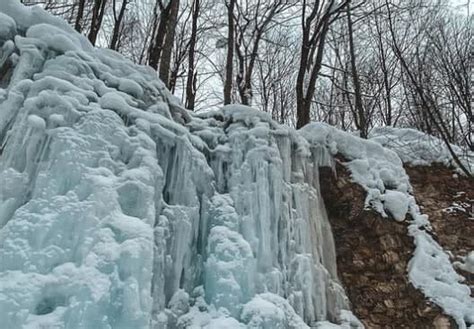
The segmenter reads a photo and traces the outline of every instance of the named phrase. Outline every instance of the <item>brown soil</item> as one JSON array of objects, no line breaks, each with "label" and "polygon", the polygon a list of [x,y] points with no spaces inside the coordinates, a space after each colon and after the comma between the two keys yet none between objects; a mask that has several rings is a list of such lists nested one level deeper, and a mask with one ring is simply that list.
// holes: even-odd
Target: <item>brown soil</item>
[{"label": "brown soil", "polygon": [[[474,249],[474,179],[470,179],[464,176],[458,175],[453,176],[454,172],[452,170],[440,165],[428,167],[407,167],[406,170],[409,176],[417,202],[422,208],[422,212],[428,215],[433,229],[434,236],[442,247],[446,250],[452,253],[452,262],[458,261],[470,251]],[[463,275],[466,279],[466,283],[471,286],[471,295],[474,296],[474,276],[457,268],[459,274]]]},{"label": "brown soil", "polygon": [[365,191],[358,185],[352,182],[349,173],[345,167],[338,162],[336,169],[338,177],[336,179],[329,168],[321,169],[321,181],[322,193],[333,230],[336,246],[338,273],[343,285],[352,304],[352,309],[354,313],[364,324],[368,328],[456,328],[451,319],[444,315],[440,309],[426,300],[421,292],[414,288],[409,282],[407,276],[407,264],[412,255],[414,248],[413,239],[407,235],[407,223],[399,223],[393,220],[383,218],[373,211],[364,210]]}]

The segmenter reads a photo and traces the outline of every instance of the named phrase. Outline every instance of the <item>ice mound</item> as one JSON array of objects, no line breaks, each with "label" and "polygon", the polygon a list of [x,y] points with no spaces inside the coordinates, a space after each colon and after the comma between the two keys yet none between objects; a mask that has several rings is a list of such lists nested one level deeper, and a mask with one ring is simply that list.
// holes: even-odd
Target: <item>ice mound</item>
[{"label": "ice mound", "polygon": [[36,7],[26,8],[14,0],[3,0],[0,4],[0,71],[5,72],[0,79],[0,318],[5,328],[256,328],[302,328],[309,325],[357,323],[343,315],[350,314],[347,298],[337,278],[333,237],[319,190],[318,165],[330,159],[324,147],[311,145],[294,131],[276,124],[267,115],[245,107],[233,106],[201,116],[189,115],[157,79],[154,70],[133,64],[115,52],[96,49],[64,23]]}]

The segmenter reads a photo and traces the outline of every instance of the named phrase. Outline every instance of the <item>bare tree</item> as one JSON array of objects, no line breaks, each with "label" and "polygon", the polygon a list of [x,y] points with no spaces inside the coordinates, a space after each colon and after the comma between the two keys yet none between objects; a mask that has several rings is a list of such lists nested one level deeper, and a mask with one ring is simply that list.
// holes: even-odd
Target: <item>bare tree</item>
[{"label": "bare tree", "polygon": [[85,5],[85,1],[87,0],[79,0],[78,3],[78,8],[75,21],[75,25],[74,26],[76,31],[81,32],[82,32],[83,26],[84,13]]},{"label": "bare tree", "polygon": [[235,47],[238,65],[238,70],[236,78],[237,85],[241,102],[245,105],[251,105],[253,96],[252,85],[253,72],[258,57],[262,39],[267,29],[271,27],[276,17],[276,15],[287,9],[291,2],[284,0],[276,0],[271,2],[253,1],[246,1],[241,4],[236,5],[237,12],[235,16],[236,35],[235,42]]},{"label": "bare tree", "polygon": [[224,104],[231,104],[232,91],[233,69],[234,47],[234,40],[235,36],[234,27],[234,9],[236,0],[230,0],[227,2],[226,0],[225,4],[227,8],[228,29],[227,42],[227,53],[225,70],[224,91]]},{"label": "bare tree", "polygon": [[117,16],[117,12],[116,7],[117,7],[116,0],[113,0],[113,6],[112,4],[113,11],[114,27],[113,25],[112,35],[109,48],[114,50],[118,50],[120,37],[123,31],[124,17],[127,7],[129,0],[122,0],[119,12]]},{"label": "bare tree", "polygon": [[154,8],[153,33],[153,39],[150,45],[148,53],[148,64],[156,70],[159,66],[160,60],[164,46],[164,42],[167,30],[168,21],[170,17],[170,13],[173,1],[171,0],[165,5],[162,0],[157,0]]},{"label": "bare tree", "polygon": [[195,55],[197,38],[198,22],[200,7],[200,0],[193,0],[192,9],[192,23],[191,34],[189,43],[188,58],[188,69],[186,87],[186,108],[193,110],[195,105],[196,93],[196,85],[197,79],[195,71]]},{"label": "bare tree", "polygon": [[96,42],[98,34],[101,29],[102,23],[104,18],[107,1],[108,0],[94,0],[94,3],[92,9],[92,15],[88,37],[89,40],[94,46]]},{"label": "bare tree", "polygon": [[354,44],[353,29],[353,22],[351,16],[351,11],[350,2],[346,5],[349,48],[351,73],[354,87],[354,101],[355,105],[354,114],[355,122],[356,126],[359,131],[362,138],[367,138],[368,132],[368,123],[366,118],[362,100],[361,87],[359,79],[359,75],[357,70],[356,59],[356,53]]},{"label": "bare tree", "polygon": [[385,0],[388,16],[389,29],[392,40],[392,44],[395,52],[400,62],[402,67],[414,89],[419,99],[421,108],[427,114],[428,118],[433,125],[449,151],[454,161],[458,166],[468,177],[472,177],[472,175],[468,168],[465,166],[451,146],[449,135],[449,131],[438,108],[435,96],[427,91],[427,90],[423,85],[423,81],[415,76],[404,55],[398,44],[397,35],[394,28],[391,7],[389,1]]},{"label": "bare tree", "polygon": [[301,128],[310,122],[310,113],[313,97],[315,92],[316,82],[321,69],[327,33],[331,24],[339,15],[347,4],[348,1],[341,1],[331,0],[310,2],[306,0],[303,0],[302,14],[301,16],[302,38],[300,57],[300,62],[296,84],[297,110],[297,128]]},{"label": "bare tree", "polygon": [[170,85],[170,76],[171,62],[175,38],[175,34],[176,28],[179,9],[179,0],[170,0],[170,9],[169,16],[167,21],[165,38],[164,40],[162,52],[160,60],[159,71],[159,77],[165,84],[169,89]]}]

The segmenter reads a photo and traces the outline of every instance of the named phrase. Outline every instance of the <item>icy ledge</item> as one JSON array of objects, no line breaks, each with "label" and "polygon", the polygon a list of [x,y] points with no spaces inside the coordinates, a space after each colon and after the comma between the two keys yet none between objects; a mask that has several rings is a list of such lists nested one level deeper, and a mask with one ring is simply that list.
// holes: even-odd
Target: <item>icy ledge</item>
[{"label": "icy ledge", "polygon": [[0,318],[4,328],[105,328],[285,328],[330,327],[357,328],[362,326],[350,312],[347,298],[337,278],[333,237],[319,190],[318,164],[329,160],[324,147],[309,144],[292,130],[278,125],[266,115],[247,108],[235,106],[201,116],[189,115],[157,79],[154,70],[132,64],[117,53],[96,49],[64,23],[50,16],[38,8],[26,8],[13,0],[1,0],[0,7],[0,150]]},{"label": "icy ledge", "polygon": [[[374,141],[361,139],[345,132],[340,131],[323,123],[314,123],[303,128],[300,133],[313,145],[319,144],[325,145],[332,154],[340,154],[349,160],[346,164],[351,172],[353,180],[362,186],[367,191],[366,206],[375,210],[385,217],[389,215],[397,221],[404,221],[407,215],[410,215],[409,233],[414,239],[416,247],[414,254],[409,264],[408,272],[410,281],[432,301],[443,309],[445,313],[452,316],[460,328],[474,328],[474,300],[470,295],[470,289],[467,285],[462,284],[463,278],[455,272],[448,255],[429,233],[430,229],[430,223],[427,216],[422,214],[412,194],[409,178],[404,169],[402,161],[397,153],[382,146],[379,142],[391,140],[380,135]],[[429,156],[429,145],[421,146],[417,151],[411,147],[410,158],[406,159],[408,162],[427,165],[439,161],[440,157]],[[390,128],[388,136],[398,135],[415,136],[423,135],[424,140],[436,140],[420,133],[415,134],[412,130]],[[405,152],[410,148],[406,145]],[[444,154],[443,159],[448,157]]]}]

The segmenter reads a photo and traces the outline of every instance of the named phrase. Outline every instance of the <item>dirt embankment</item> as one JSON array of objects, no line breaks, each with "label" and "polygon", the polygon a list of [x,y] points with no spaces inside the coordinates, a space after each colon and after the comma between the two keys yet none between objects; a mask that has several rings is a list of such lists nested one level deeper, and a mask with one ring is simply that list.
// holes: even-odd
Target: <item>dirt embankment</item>
[{"label": "dirt embankment", "polygon": [[339,276],[351,302],[354,314],[362,321],[367,328],[457,328],[450,318],[443,314],[440,308],[426,300],[422,293],[413,287],[407,278],[407,265],[412,256],[414,248],[413,240],[407,233],[407,222],[399,223],[393,220],[382,218],[376,211],[364,210],[365,191],[358,185],[352,182],[348,170],[342,165],[337,163],[337,179],[329,168],[321,169],[321,180],[322,192],[335,238]]}]

